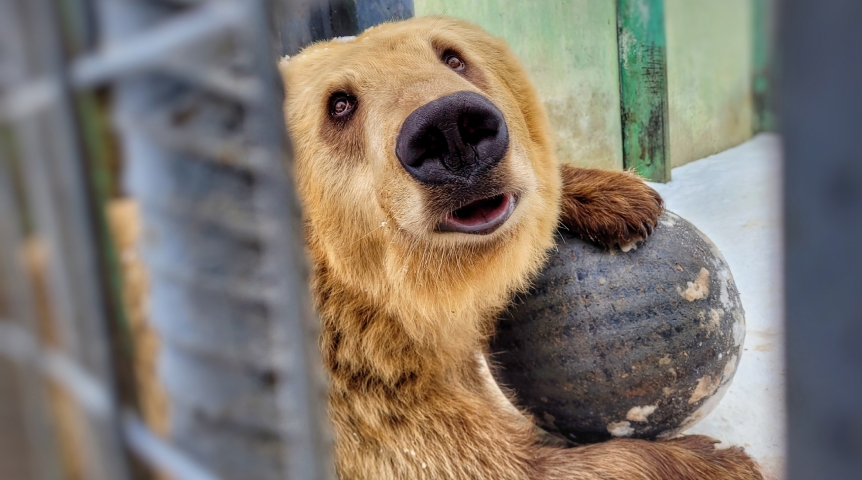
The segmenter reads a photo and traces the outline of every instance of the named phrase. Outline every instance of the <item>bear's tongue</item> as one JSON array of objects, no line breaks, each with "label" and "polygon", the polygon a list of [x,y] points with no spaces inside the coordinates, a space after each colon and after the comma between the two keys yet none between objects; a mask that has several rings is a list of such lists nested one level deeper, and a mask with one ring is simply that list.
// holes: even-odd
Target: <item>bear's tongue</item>
[{"label": "bear's tongue", "polygon": [[496,196],[482,199],[472,202],[454,211],[446,217],[440,226],[440,231],[447,231],[478,234],[490,234],[506,221],[514,209],[515,202],[512,194],[501,194]]}]

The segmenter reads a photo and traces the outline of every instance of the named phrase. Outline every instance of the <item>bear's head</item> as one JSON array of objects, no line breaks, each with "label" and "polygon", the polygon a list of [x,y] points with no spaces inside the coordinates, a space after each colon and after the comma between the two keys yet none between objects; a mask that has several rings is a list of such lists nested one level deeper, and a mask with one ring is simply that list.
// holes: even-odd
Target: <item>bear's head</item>
[{"label": "bear's head", "polygon": [[438,329],[442,319],[457,328],[459,319],[486,317],[503,307],[514,289],[523,288],[551,245],[559,213],[560,177],[544,111],[524,69],[503,41],[468,23],[454,19],[430,17],[380,25],[354,37],[315,44],[280,65],[286,87],[285,112],[295,154],[295,178],[305,214],[309,250],[318,276],[325,270],[327,278],[318,281],[337,282],[401,317],[414,319],[413,333],[421,335],[429,321]]}]

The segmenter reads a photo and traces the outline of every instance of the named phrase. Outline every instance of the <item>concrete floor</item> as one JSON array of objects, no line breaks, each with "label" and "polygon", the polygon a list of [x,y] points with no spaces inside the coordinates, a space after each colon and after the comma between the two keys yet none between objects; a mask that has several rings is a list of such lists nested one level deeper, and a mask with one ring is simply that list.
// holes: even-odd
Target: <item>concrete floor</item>
[{"label": "concrete floor", "polygon": [[747,331],[742,358],[733,382],[725,397],[711,414],[686,432],[709,435],[729,445],[743,446],[761,465],[768,480],[784,479],[785,435],[784,417],[786,412],[784,399],[785,371],[783,358],[782,267],[780,176],[781,154],[779,136],[759,135],[747,143],[721,153],[674,169],[669,184],[652,184],[665,198],[668,209],[692,222],[716,244],[728,262],[740,293],[746,315]]}]

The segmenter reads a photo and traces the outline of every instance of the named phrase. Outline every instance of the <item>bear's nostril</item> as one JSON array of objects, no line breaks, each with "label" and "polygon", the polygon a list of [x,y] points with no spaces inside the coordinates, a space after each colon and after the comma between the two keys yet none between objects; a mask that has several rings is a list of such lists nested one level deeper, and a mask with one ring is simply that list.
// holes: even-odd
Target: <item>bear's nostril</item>
[{"label": "bear's nostril", "polygon": [[413,157],[409,162],[411,167],[420,167],[425,160],[432,159],[439,159],[446,155],[448,151],[447,143],[443,134],[438,128],[429,128],[425,133],[417,138],[414,147],[420,153]]},{"label": "bear's nostril", "polygon": [[478,145],[482,140],[489,139],[494,139],[497,135],[498,129],[493,117],[486,115],[472,113],[462,114],[458,122],[459,133],[464,144],[472,146]]},{"label": "bear's nostril", "polygon": [[414,110],[405,120],[396,140],[395,154],[407,172],[419,182],[433,184],[458,183],[463,185],[481,180],[481,173],[489,170],[502,161],[507,151],[509,142],[507,127],[501,112],[489,99],[475,92],[456,92],[434,100]]}]

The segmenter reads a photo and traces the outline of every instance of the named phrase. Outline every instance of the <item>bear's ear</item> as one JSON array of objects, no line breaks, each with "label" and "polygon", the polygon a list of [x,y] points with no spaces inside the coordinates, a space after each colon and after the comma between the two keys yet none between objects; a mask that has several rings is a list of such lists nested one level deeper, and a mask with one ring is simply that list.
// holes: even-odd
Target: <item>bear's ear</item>
[{"label": "bear's ear", "polygon": [[287,96],[288,72],[290,68],[290,63],[291,57],[288,55],[286,55],[280,59],[277,64],[277,69],[282,82],[282,87],[286,98]]},{"label": "bear's ear", "polygon": [[277,68],[282,79],[285,84],[287,83],[287,78],[289,66],[291,58],[288,54],[279,59],[277,64]]}]

